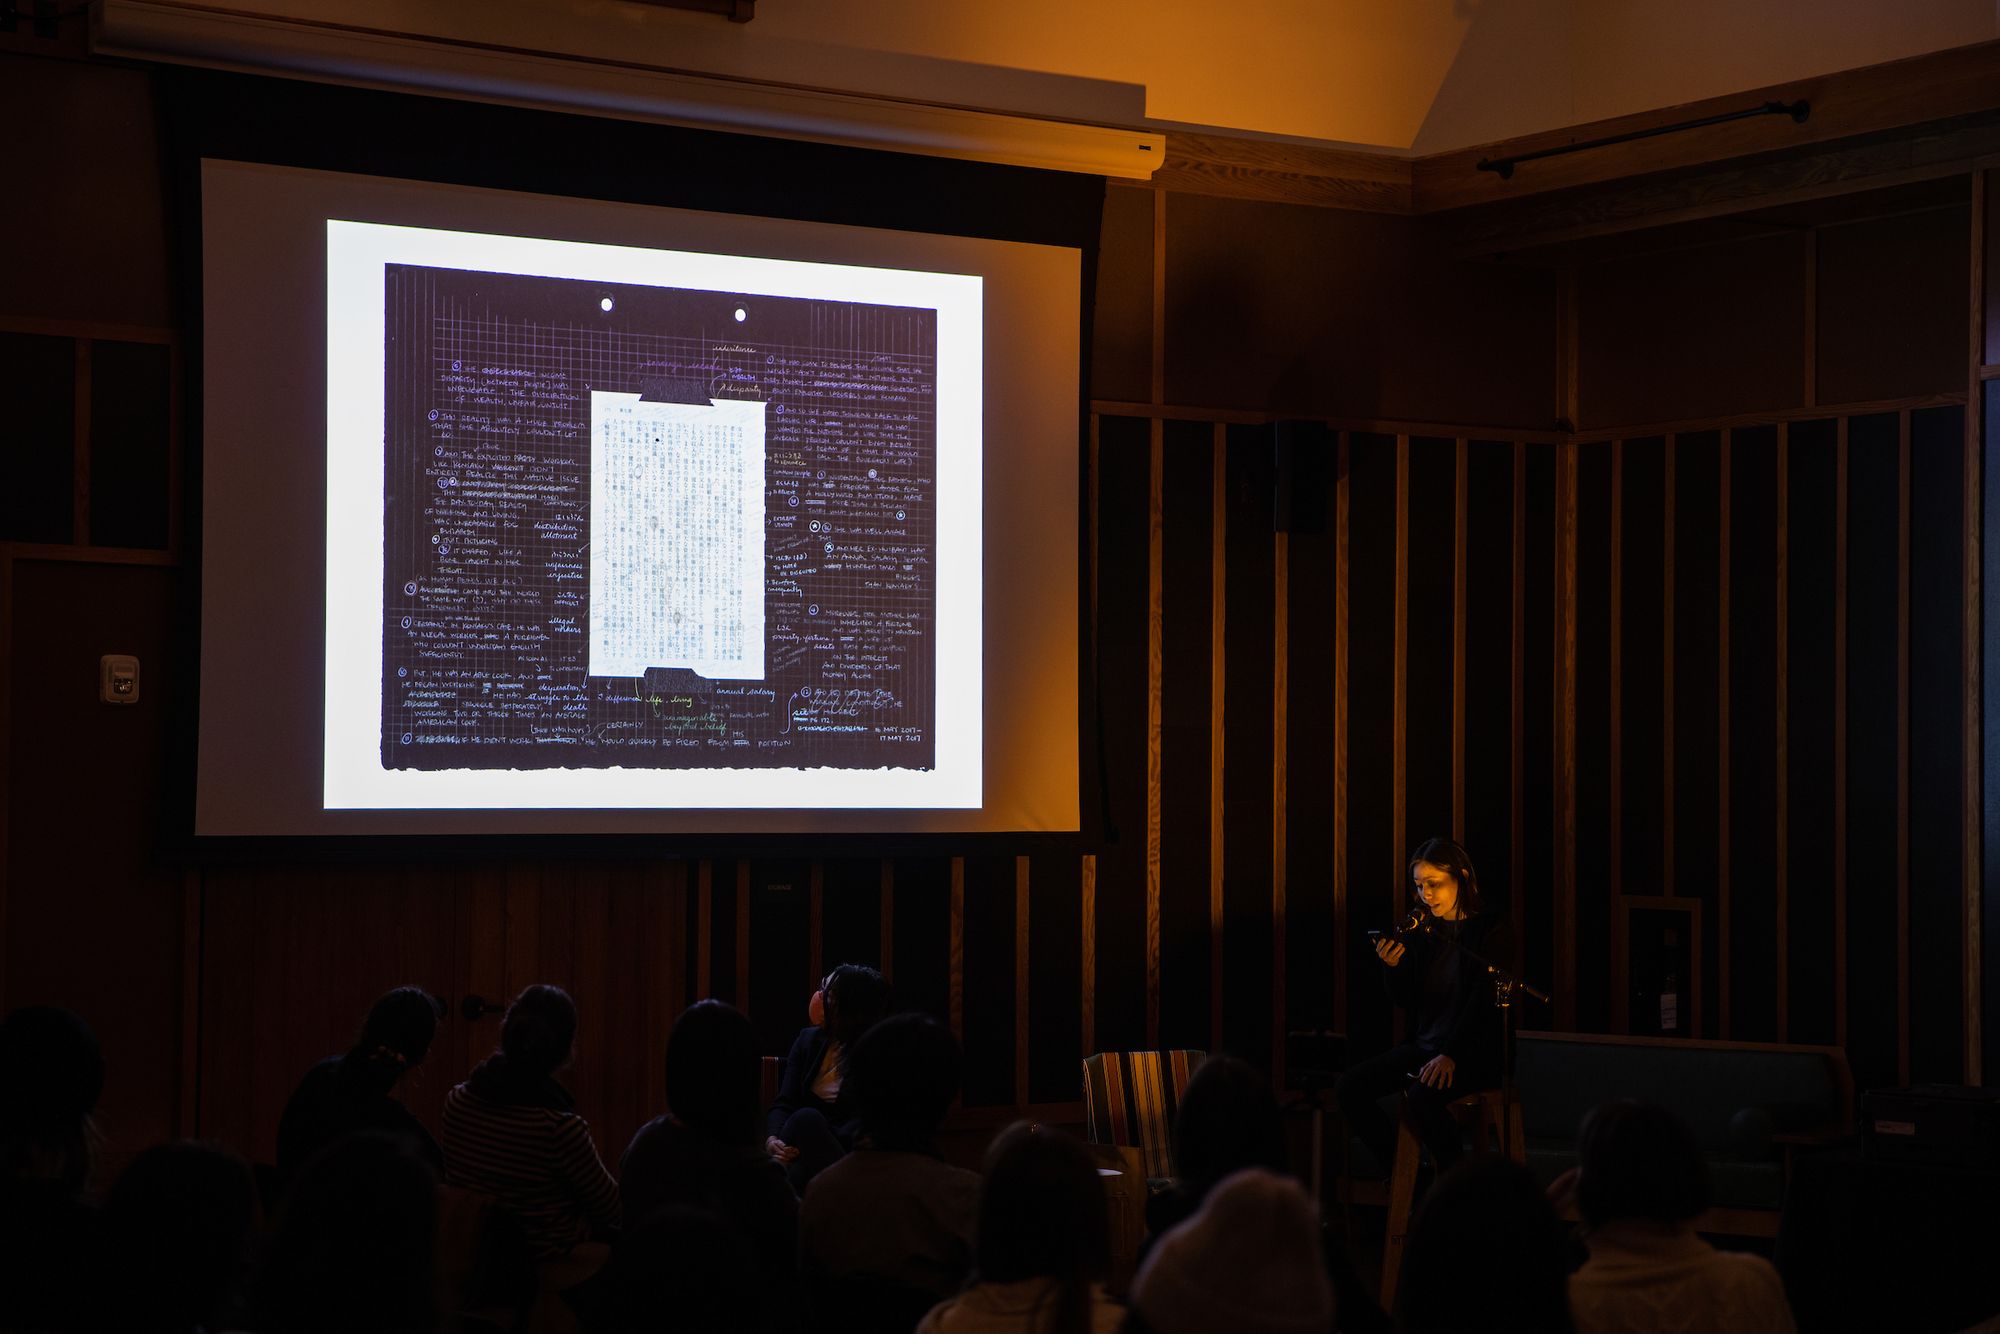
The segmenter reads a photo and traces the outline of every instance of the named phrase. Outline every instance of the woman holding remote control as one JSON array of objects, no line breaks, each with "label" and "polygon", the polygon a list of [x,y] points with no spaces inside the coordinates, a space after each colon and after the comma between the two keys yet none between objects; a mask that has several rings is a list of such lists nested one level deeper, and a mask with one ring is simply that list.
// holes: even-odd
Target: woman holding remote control
[{"label": "woman holding remote control", "polygon": [[1371,933],[1391,999],[1409,1014],[1405,1040],[1382,1054],[1352,1066],[1338,1082],[1338,1096],[1348,1123],[1386,1169],[1393,1163],[1396,1125],[1379,1101],[1389,1094],[1404,1093],[1411,1121],[1441,1175],[1462,1156],[1460,1131],[1448,1108],[1453,1100],[1501,1085],[1503,1052],[1502,1020],[1487,967],[1470,954],[1511,972],[1515,966],[1515,942],[1510,922],[1484,904],[1473,868],[1463,848],[1449,840],[1433,838],[1418,846],[1407,865],[1413,891],[1420,902],[1393,936]]}]

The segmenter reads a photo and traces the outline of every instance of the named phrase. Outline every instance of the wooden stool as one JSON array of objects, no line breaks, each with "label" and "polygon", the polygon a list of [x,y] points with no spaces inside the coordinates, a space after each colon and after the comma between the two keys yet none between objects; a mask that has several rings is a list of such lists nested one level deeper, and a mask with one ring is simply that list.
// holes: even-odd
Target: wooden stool
[{"label": "wooden stool", "polygon": [[[1397,1285],[1412,1211],[1414,1190],[1422,1149],[1405,1104],[1399,1122],[1393,1167],[1388,1184],[1388,1218],[1384,1241],[1380,1299],[1384,1311],[1395,1312]],[[1470,1121],[1473,1155],[1484,1157],[1503,1150],[1515,1163],[1525,1162],[1525,1148],[1518,1092],[1511,1099],[1511,1117],[1507,1117],[1508,1099],[1496,1088],[1457,1099],[1448,1105],[1461,1125]],[[1504,1131],[1511,1119],[1511,1135]]]}]

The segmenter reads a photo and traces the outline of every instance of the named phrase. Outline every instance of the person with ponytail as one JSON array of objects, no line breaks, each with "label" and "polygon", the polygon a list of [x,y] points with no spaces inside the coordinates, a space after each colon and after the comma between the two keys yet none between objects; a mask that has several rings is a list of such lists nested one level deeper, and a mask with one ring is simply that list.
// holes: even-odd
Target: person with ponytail
[{"label": "person with ponytail", "polygon": [[998,1137],[988,1154],[980,1193],[974,1246],[975,1282],[958,1296],[933,1308],[919,1325],[915,1334],[1113,1334],[1124,1320],[1125,1309],[1105,1296],[1101,1286],[1110,1268],[1107,1207],[1101,1178],[1087,1150],[1076,1139],[1044,1126],[1018,1121]]},{"label": "person with ponytail", "polygon": [[280,1183],[288,1183],[317,1151],[348,1133],[382,1131],[406,1140],[411,1150],[442,1179],[444,1158],[436,1141],[393,1092],[427,1057],[444,1007],[419,987],[405,986],[387,992],[372,1005],[354,1045],[347,1052],[323,1059],[308,1071],[283,1111],[278,1131],[277,1164]]}]

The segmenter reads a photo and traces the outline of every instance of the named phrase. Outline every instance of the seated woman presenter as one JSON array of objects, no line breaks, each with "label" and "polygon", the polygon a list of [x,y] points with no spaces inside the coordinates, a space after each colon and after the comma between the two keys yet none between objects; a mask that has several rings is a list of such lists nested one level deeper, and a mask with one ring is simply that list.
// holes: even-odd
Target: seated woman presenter
[{"label": "seated woman presenter", "polygon": [[1515,969],[1515,940],[1506,916],[1485,906],[1470,859],[1456,842],[1431,838],[1413,852],[1407,869],[1423,910],[1405,930],[1373,942],[1391,999],[1409,1014],[1405,1040],[1379,1056],[1357,1063],[1339,1080],[1338,1097],[1350,1125],[1386,1169],[1393,1163],[1396,1125],[1379,1100],[1403,1092],[1411,1121],[1441,1176],[1462,1154],[1460,1131],[1448,1108],[1451,1101],[1500,1085],[1503,1055],[1502,1015],[1494,1002],[1494,986],[1486,967],[1469,956],[1475,954],[1501,969]]},{"label": "seated woman presenter", "polygon": [[864,965],[845,964],[831,970],[808,1006],[813,1025],[801,1031],[786,1058],[779,1091],[768,1113],[766,1150],[783,1165],[795,1190],[802,1194],[811,1179],[846,1153],[856,1133],[851,1109],[841,1098],[847,1055],[861,1035],[889,1012],[890,986],[880,972]]}]

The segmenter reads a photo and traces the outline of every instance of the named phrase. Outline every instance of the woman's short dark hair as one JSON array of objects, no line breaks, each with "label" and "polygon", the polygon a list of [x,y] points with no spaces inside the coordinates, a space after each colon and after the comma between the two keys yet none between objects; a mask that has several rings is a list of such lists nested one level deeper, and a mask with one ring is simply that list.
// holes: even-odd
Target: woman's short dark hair
[{"label": "woman's short dark hair", "polygon": [[526,987],[510,1005],[503,1020],[500,1047],[505,1057],[542,1074],[553,1074],[570,1058],[577,1029],[577,1009],[567,991],[553,985],[537,984]]},{"label": "woman's short dark hair", "polygon": [[1579,1133],[1578,1206],[1586,1221],[1595,1226],[1626,1219],[1673,1223],[1689,1221],[1708,1208],[1707,1170],[1698,1144],[1686,1124],[1668,1110],[1642,1101],[1626,1099],[1604,1103],[1586,1115]]},{"label": "woman's short dark hair", "polygon": [[1266,1077],[1248,1062],[1226,1055],[1213,1055],[1197,1068],[1183,1093],[1174,1127],[1175,1165],[1184,1190],[1199,1199],[1224,1178],[1246,1168],[1261,1167],[1282,1174],[1290,1171],[1282,1115]]},{"label": "woman's short dark hair", "polygon": [[1461,912],[1468,918],[1485,910],[1485,903],[1474,868],[1464,848],[1455,841],[1436,837],[1425,840],[1413,851],[1407,864],[1406,873],[1412,876],[1418,863],[1427,863],[1446,871],[1457,882]]},{"label": "woman's short dark hair", "polygon": [[665,1090],[668,1106],[676,1120],[691,1129],[728,1143],[754,1143],[759,1139],[761,1100],[761,1055],[754,1026],[740,1011],[721,1001],[708,998],[688,1008],[675,1023],[665,1050]]},{"label": "woman's short dark hair", "polygon": [[1560,1223],[1545,1194],[1525,1167],[1500,1157],[1466,1160],[1439,1178],[1425,1198],[1411,1226],[1400,1283],[1401,1327],[1408,1334],[1443,1334],[1469,1329],[1489,1330],[1499,1334],[1563,1334],[1573,1328],[1567,1298],[1568,1261]]},{"label": "woman's short dark hair", "polygon": [[386,1090],[410,1068],[418,1065],[428,1056],[444,1006],[421,988],[406,985],[387,992],[373,1004],[345,1064],[351,1069],[368,1075]]},{"label": "woman's short dark hair", "polygon": [[890,984],[880,971],[866,965],[843,964],[834,968],[826,977],[822,988],[825,1000],[831,1007],[829,1022],[832,1039],[850,1047],[867,1029],[887,1015],[890,1005]]},{"label": "woman's short dark hair", "polygon": [[914,1012],[891,1016],[869,1028],[848,1055],[843,1092],[852,1102],[865,1133],[876,1148],[910,1150],[927,1148],[959,1089],[963,1059],[957,1041],[949,1030],[926,1014]]},{"label": "woman's short dark hair", "polygon": [[1018,1121],[998,1136],[988,1153],[980,1197],[975,1238],[975,1264],[981,1282],[1010,1283],[1048,1277],[1059,1281],[1054,1318],[1036,1326],[1060,1332],[1089,1329],[1090,1285],[1108,1276],[1110,1261],[1107,1205],[1101,1178],[1088,1151],[1077,1140],[1050,1128]]},{"label": "woman's short dark hair", "polygon": [[39,1159],[54,1151],[61,1163],[60,1178],[71,1191],[82,1191],[94,1165],[97,1136],[91,1117],[102,1091],[105,1068],[101,1048],[89,1025],[77,1014],[57,1007],[33,1006],[16,1009],[0,1022],[0,1176],[18,1173],[31,1158]]}]

